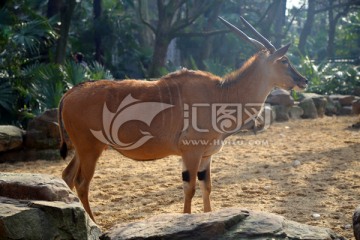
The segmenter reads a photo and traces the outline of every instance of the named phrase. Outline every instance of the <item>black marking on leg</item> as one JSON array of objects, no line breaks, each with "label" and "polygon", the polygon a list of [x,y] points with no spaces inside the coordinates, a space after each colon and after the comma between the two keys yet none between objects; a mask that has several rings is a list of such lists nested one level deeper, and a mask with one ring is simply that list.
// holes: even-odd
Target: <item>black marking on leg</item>
[{"label": "black marking on leg", "polygon": [[182,180],[186,182],[190,182],[190,175],[189,171],[185,171],[183,172],[182,173]]},{"label": "black marking on leg", "polygon": [[202,171],[197,173],[198,179],[200,181],[204,181],[206,178],[206,170]]}]

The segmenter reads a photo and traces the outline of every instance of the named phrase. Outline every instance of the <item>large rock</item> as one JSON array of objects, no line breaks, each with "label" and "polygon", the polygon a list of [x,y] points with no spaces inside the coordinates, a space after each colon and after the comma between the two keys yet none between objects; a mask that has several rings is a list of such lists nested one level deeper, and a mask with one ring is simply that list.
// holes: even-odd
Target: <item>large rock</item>
[{"label": "large rock", "polygon": [[132,223],[115,225],[102,239],[118,240],[123,239],[186,239],[190,240],[194,239],[222,239],[226,240],[239,239],[276,239],[280,240],[303,239],[308,239],[327,240],[341,238],[329,229],[310,226],[285,219],[284,217],[277,215],[268,213],[252,211],[248,211],[236,208],[229,208],[215,212],[196,214],[165,214],[152,217],[143,221]]},{"label": "large rock", "polygon": [[342,106],[341,105],[339,102],[339,101],[331,99],[330,97],[327,97],[327,102],[325,108],[325,114],[329,116],[338,115]]},{"label": "large rock", "polygon": [[[59,148],[60,142],[60,137],[58,125],[58,109],[49,109],[40,115],[30,121],[29,121],[25,137],[25,148],[44,149]],[[65,135],[65,139],[69,148],[73,147],[71,143],[68,139],[67,135]]]},{"label": "large rock", "polygon": [[295,119],[300,119],[303,114],[304,114],[304,110],[300,107],[297,105],[292,106],[289,110],[289,114],[290,118]]},{"label": "large rock", "polygon": [[0,173],[0,239],[63,239],[98,239],[101,234],[100,230],[90,219],[82,207],[77,197],[75,197],[64,181],[48,175],[32,174],[20,174]]},{"label": "large rock", "polygon": [[317,113],[319,117],[324,117],[325,115],[327,102],[327,98],[322,96],[321,97],[313,98],[312,99],[314,103],[317,110]]},{"label": "large rock", "polygon": [[289,116],[289,112],[290,108],[289,106],[279,105],[275,105],[271,107],[275,112],[275,121],[281,122],[288,121],[290,117]]},{"label": "large rock", "polygon": [[288,91],[281,89],[277,89],[273,91],[272,91],[268,97],[266,101],[266,103],[268,103],[272,105],[280,105],[289,107],[293,105],[294,105],[294,100]]},{"label": "large rock", "polygon": [[25,161],[46,160],[57,160],[61,159],[60,152],[59,154],[59,149],[18,149],[20,150],[9,151],[0,153],[0,163],[6,163],[4,162],[13,163],[21,161]]},{"label": "large rock", "polygon": [[3,125],[5,126],[0,126],[0,152],[6,151],[19,148],[22,146],[23,140],[24,131],[17,127],[8,125]]},{"label": "large rock", "polygon": [[360,99],[356,100],[355,99],[352,103],[352,114],[356,114],[356,115],[360,114]]},{"label": "large rock", "polygon": [[339,111],[339,115],[345,116],[347,115],[351,115],[352,113],[352,106],[342,106]]},{"label": "large rock", "polygon": [[324,96],[319,94],[313,93],[303,93],[302,96],[303,99],[310,98],[312,99],[315,105],[317,112],[318,117],[322,117],[325,115],[327,102],[327,97]]},{"label": "large rock", "polygon": [[353,227],[354,235],[356,240],[360,240],[360,206],[358,206],[355,211],[353,217]]},{"label": "large rock", "polygon": [[299,104],[300,107],[304,110],[304,114],[301,116],[304,118],[309,118],[314,119],[318,117],[318,115],[316,107],[312,98],[304,98]]},{"label": "large rock", "polygon": [[349,95],[331,95],[329,96],[332,100],[336,100],[340,102],[339,103],[343,106],[351,106],[353,101],[355,100],[355,96]]}]

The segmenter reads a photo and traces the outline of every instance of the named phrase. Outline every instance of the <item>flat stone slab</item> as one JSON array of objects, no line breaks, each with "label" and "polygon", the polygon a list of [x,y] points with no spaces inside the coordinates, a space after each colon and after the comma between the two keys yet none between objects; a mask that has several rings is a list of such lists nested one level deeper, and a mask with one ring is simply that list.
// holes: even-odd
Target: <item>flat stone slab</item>
[{"label": "flat stone slab", "polygon": [[109,232],[104,235],[102,239],[120,240],[121,239],[181,239],[222,239],[226,240],[237,239],[285,239],[289,240],[294,239],[314,239],[319,240],[344,239],[337,235],[329,229],[311,226],[288,220],[281,216],[269,213],[253,211],[249,211],[237,208],[228,208],[215,212],[196,214],[165,214],[152,217],[143,221],[132,223],[115,225]]}]

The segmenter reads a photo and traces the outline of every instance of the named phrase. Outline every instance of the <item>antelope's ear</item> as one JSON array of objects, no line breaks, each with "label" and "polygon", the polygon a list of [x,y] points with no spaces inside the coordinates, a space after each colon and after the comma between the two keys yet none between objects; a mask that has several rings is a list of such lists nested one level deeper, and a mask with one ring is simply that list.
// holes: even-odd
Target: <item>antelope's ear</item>
[{"label": "antelope's ear", "polygon": [[291,44],[292,43],[290,43],[286,45],[277,50],[272,54],[269,56],[268,60],[272,62],[284,56],[288,50]]}]

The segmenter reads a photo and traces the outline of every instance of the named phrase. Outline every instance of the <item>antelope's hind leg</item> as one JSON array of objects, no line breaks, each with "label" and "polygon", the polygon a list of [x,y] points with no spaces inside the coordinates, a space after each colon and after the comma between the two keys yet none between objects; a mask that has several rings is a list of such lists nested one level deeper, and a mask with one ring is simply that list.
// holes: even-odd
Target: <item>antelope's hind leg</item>
[{"label": "antelope's hind leg", "polygon": [[201,162],[199,170],[197,174],[199,182],[199,183],[202,193],[204,208],[204,212],[210,212],[211,210],[210,196],[211,190],[211,172],[210,168],[211,162],[211,155],[210,157],[206,157],[201,160]]},{"label": "antelope's hind leg", "polygon": [[97,161],[101,154],[104,148],[104,145],[99,145],[93,144],[90,148],[86,149],[77,149],[78,151],[79,167],[74,181],[76,190],[79,197],[82,203],[84,208],[91,218],[91,219],[95,221],[94,217],[91,210],[89,203],[89,188],[92,177],[93,178]]},{"label": "antelope's hind leg", "polygon": [[71,190],[73,190],[75,184],[74,182],[78,171],[79,165],[78,156],[77,158],[77,153],[75,153],[72,159],[68,165],[63,171],[62,174],[62,178],[66,183]]}]

